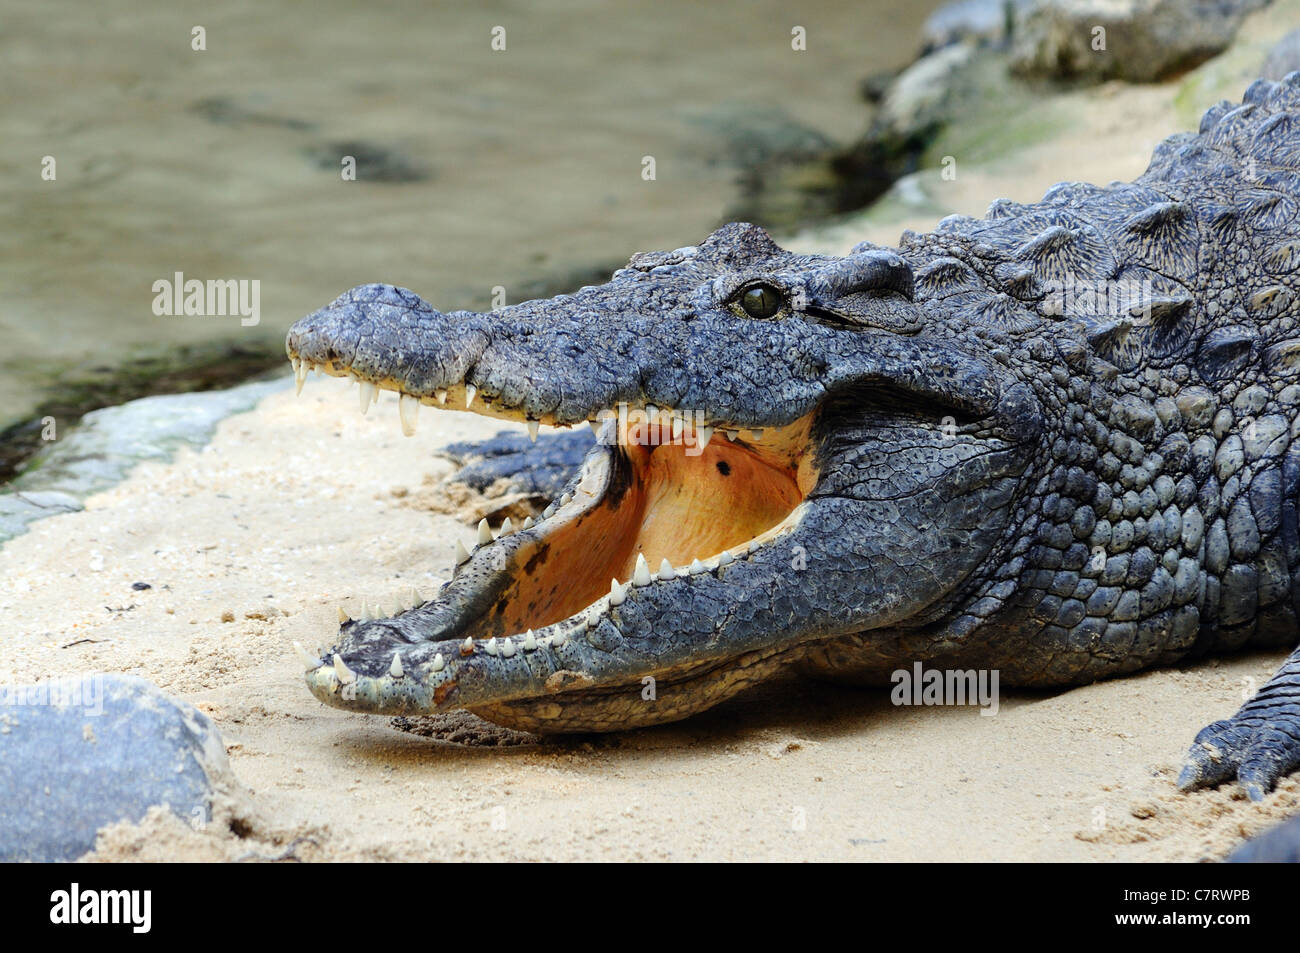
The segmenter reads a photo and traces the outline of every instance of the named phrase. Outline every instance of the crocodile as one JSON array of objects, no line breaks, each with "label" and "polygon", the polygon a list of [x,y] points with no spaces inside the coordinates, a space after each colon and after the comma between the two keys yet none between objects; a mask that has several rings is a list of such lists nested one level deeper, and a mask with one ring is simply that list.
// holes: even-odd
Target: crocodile
[{"label": "crocodile", "polygon": [[[465,709],[501,725],[545,734],[619,730],[686,718],[786,669],[860,685],[888,685],[898,670],[997,671],[1004,686],[1066,687],[1235,650],[1294,646],[1300,614],[1300,308],[1300,72],[1210,108],[1196,133],[1176,134],[1158,145],[1146,172],[1132,183],[1058,183],[1033,205],[996,200],[983,218],[948,216],[928,233],[905,232],[894,249],[863,242],[844,256],[791,254],[753,224],[729,223],[695,246],[636,255],[605,284],[483,312],[440,312],[411,291],[383,284],[360,285],[291,327],[286,346],[300,385],[310,371],[358,380],[363,411],[385,390],[396,392],[402,430],[414,430],[421,407],[465,411],[573,432],[553,435],[547,467],[562,462],[559,494],[535,522],[480,524],[473,548],[456,543],[455,570],[433,598],[416,597],[387,618],[375,607],[343,621],[328,652],[302,652],[308,689],[323,703],[357,711],[403,715]],[[1300,649],[1237,712],[1196,735],[1178,782],[1184,789],[1236,780],[1257,800],[1300,764]],[[528,474],[530,454],[501,446],[475,463],[497,478]]]}]

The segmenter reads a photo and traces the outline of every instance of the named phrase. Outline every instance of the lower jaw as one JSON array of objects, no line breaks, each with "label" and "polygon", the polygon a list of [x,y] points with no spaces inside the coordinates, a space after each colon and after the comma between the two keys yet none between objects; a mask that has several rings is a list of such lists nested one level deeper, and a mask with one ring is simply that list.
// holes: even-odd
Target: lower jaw
[{"label": "lower jaw", "polygon": [[545,735],[619,731],[675,722],[707,710],[794,665],[802,657],[805,647],[753,651],[722,661],[656,675],[653,679],[653,692],[648,694],[644,678],[594,689],[558,693],[541,698],[473,705],[468,711],[503,727]]}]

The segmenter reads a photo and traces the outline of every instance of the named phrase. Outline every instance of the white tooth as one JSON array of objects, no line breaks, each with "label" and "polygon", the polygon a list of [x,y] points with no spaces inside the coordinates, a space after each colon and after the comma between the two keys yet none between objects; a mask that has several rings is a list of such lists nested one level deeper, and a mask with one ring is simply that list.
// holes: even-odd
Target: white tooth
[{"label": "white tooth", "polygon": [[749,553],[752,554],[756,552],[760,549],[762,544],[756,539],[750,541],[747,548]]},{"label": "white tooth", "polygon": [[419,399],[411,395],[401,394],[399,398],[399,417],[403,434],[409,437],[415,433],[418,420],[418,415],[420,404]]},{"label": "white tooth", "polygon": [[494,538],[487,520],[483,518],[478,525],[478,536],[477,541],[479,546],[491,544]]},{"label": "white tooth", "polygon": [[700,447],[706,447],[712,437],[713,431],[713,427],[709,426],[701,426],[696,428],[696,444]]},{"label": "white tooth", "polygon": [[594,435],[599,435],[600,429],[600,423],[594,419],[592,420],[588,420],[589,425]]},{"label": "white tooth", "polygon": [[468,408],[472,404],[477,392],[477,388],[471,384],[466,384],[466,407]]},{"label": "white tooth", "polygon": [[436,399],[440,405],[445,405],[448,395],[447,389],[442,388],[438,388],[435,392]]},{"label": "white tooth", "polygon": [[567,506],[573,500],[573,496],[572,492],[563,494],[560,500],[560,506]]},{"label": "white tooth", "polygon": [[562,632],[553,636],[551,640],[553,648],[557,648],[562,647],[565,643],[567,639],[567,635]]},{"label": "white tooth", "polygon": [[525,518],[522,528],[525,530],[532,528],[535,524],[534,519],[530,516]]},{"label": "white tooth", "polygon": [[737,440],[739,436],[739,432],[734,430],[727,430],[726,433],[728,440],[733,441]]},{"label": "white tooth", "polygon": [[441,653],[437,653],[434,658],[431,667],[433,672],[441,672],[445,667],[445,659]]},{"label": "white tooth", "polygon": [[546,519],[553,515],[557,508],[555,503],[550,503],[543,511],[542,518]]},{"label": "white tooth", "polygon": [[533,630],[529,628],[523,641],[522,646],[525,651],[531,651],[537,649],[537,641]]},{"label": "white tooth", "polygon": [[417,589],[412,588],[410,592],[410,607],[413,608],[417,607],[423,604],[425,600]]},{"label": "white tooth", "polygon": [[401,662],[399,653],[395,650],[390,667],[389,674],[394,678],[402,678],[404,675],[404,670]]},{"label": "white tooth", "polygon": [[336,653],[333,657],[333,667],[340,683],[347,684],[356,681],[356,673],[349,669],[344,662],[339,654]]},{"label": "white tooth", "polygon": [[363,623],[371,621],[374,617],[371,614],[366,602],[363,600],[360,607],[359,621]]},{"label": "white tooth", "polygon": [[306,671],[312,671],[324,665],[324,662],[318,657],[304,649],[300,642],[296,641],[292,643],[298,657],[304,666]]},{"label": "white tooth", "polygon": [[700,574],[706,572],[706,567],[697,559],[693,559],[688,569],[688,574],[693,575]]},{"label": "white tooth", "polygon": [[730,551],[724,550],[718,558],[719,567],[724,567],[730,565],[735,561]]},{"label": "white tooth", "polygon": [[345,624],[351,620],[344,609],[340,606],[338,609],[339,625]]},{"label": "white tooth", "polygon": [[539,422],[530,420],[527,423],[530,441],[535,443],[538,437],[540,424]]},{"label": "white tooth", "polygon": [[470,554],[460,539],[456,539],[455,565],[459,566],[470,560]]},{"label": "white tooth", "polygon": [[616,579],[613,579],[611,584],[610,599],[611,606],[621,606],[625,600],[626,594],[623,588]]},{"label": "white tooth", "polygon": [[305,382],[308,371],[308,367],[305,361],[298,359],[292,359],[293,370],[294,368],[296,394],[300,395]]},{"label": "white tooth", "polygon": [[361,381],[359,391],[359,404],[360,412],[365,415],[374,399],[376,387],[372,383]]},{"label": "white tooth", "polygon": [[507,516],[503,522],[500,530],[498,538],[510,535],[514,530],[511,519]]},{"label": "white tooth", "polygon": [[485,646],[485,650],[489,655],[496,656],[498,651],[497,642],[496,637],[492,637]]},{"label": "white tooth", "polygon": [[591,606],[586,613],[585,621],[588,628],[594,628],[598,624],[601,617],[601,613],[598,606]]},{"label": "white tooth", "polygon": [[472,637],[467,636],[464,642],[461,644],[460,649],[462,655],[467,656],[472,654],[474,643]]},{"label": "white tooth", "polygon": [[634,584],[639,587],[646,586],[650,584],[652,580],[644,555],[639,553],[637,557],[633,578]]},{"label": "white tooth", "polygon": [[515,642],[511,639],[508,638],[503,640],[502,650],[501,653],[503,657],[509,658],[515,656]]},{"label": "white tooth", "polygon": [[755,441],[761,441],[763,434],[763,429],[754,429],[750,431],[752,439]]},{"label": "white tooth", "polygon": [[662,580],[669,580],[675,578],[676,574],[671,562],[665,557],[661,562],[658,577]]}]

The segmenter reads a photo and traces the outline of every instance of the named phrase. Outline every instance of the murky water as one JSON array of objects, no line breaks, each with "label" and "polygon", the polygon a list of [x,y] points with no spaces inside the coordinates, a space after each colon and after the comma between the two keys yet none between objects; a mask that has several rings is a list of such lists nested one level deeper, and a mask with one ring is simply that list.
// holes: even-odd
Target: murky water
[{"label": "murky water", "polygon": [[[853,140],[867,119],[856,89],[860,77],[910,61],[921,21],[937,2],[759,2],[710,4],[676,0],[610,5],[594,0],[529,3],[367,2],[78,2],[0,2],[0,363],[0,426],[26,417],[79,366],[110,374],[130,356],[216,341],[277,342],[288,324],[354,284],[378,279],[412,287],[442,308],[488,308],[496,285],[513,301],[539,282],[619,262],[635,251],[697,242],[735,204],[737,171],[762,154]],[[187,278],[259,281],[259,323],[241,317],[155,314],[155,281]],[[343,156],[356,159],[356,181],[344,180]],[[806,50],[791,49],[795,26],[806,32]],[[197,26],[206,49],[195,51]]]}]

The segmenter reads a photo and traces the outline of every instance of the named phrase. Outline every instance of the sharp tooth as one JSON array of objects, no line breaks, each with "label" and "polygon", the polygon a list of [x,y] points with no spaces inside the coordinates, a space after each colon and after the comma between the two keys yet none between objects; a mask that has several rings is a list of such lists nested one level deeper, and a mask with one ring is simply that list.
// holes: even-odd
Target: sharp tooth
[{"label": "sharp tooth", "polygon": [[525,651],[531,651],[537,649],[537,641],[533,630],[529,628],[523,641],[522,646]]},{"label": "sharp tooth", "polygon": [[371,621],[374,617],[371,614],[366,602],[363,600],[360,607],[359,621],[363,623]]},{"label": "sharp tooth", "polygon": [[440,405],[445,405],[448,395],[446,388],[438,388],[435,392],[436,399]]},{"label": "sharp tooth", "polygon": [[527,422],[528,430],[531,442],[536,442],[539,432],[540,422],[531,420]]},{"label": "sharp tooth", "polygon": [[478,532],[477,543],[481,546],[491,544],[494,538],[487,520],[483,518],[478,525]]},{"label": "sharp tooth", "polygon": [[594,419],[592,420],[588,420],[588,423],[594,435],[599,435],[600,429],[600,423]]},{"label": "sharp tooth", "polygon": [[293,359],[292,361],[295,377],[295,382],[296,394],[300,395],[306,379],[309,367],[306,362],[298,359]]},{"label": "sharp tooth", "polygon": [[401,662],[399,653],[395,651],[390,665],[389,674],[394,678],[402,678],[404,675],[404,670]]},{"label": "sharp tooth", "polygon": [[346,624],[352,620],[350,618],[341,606],[338,609],[338,616],[340,625]]},{"label": "sharp tooth", "polygon": [[562,647],[565,643],[567,639],[567,634],[563,632],[553,635],[551,640],[553,648],[557,648]]},{"label": "sharp tooth", "polygon": [[399,417],[403,434],[409,437],[415,433],[418,420],[418,415],[420,404],[419,398],[404,393],[399,396]]},{"label": "sharp tooth", "polygon": [[625,591],[616,578],[611,581],[610,602],[611,606],[619,606],[624,603],[626,595]]},{"label": "sharp tooth", "polygon": [[455,552],[455,565],[459,566],[470,560],[470,554],[460,539],[457,538]]},{"label": "sharp tooth", "polygon": [[739,436],[739,432],[734,430],[727,430],[726,433],[728,440],[733,441],[737,440]]},{"label": "sharp tooth", "polygon": [[461,643],[460,652],[462,656],[467,656],[472,655],[474,643],[472,637],[467,636],[463,643]]},{"label": "sharp tooth", "polygon": [[496,656],[498,653],[497,640],[495,636],[488,641],[485,647],[485,651],[492,656]]},{"label": "sharp tooth", "polygon": [[509,658],[515,656],[515,644],[512,639],[506,638],[503,642],[501,653],[503,657]]},{"label": "sharp tooth", "polygon": [[664,580],[669,580],[675,578],[676,574],[671,562],[665,557],[661,562],[661,564],[658,575],[659,579]]},{"label": "sharp tooth", "polygon": [[696,444],[701,447],[706,446],[712,437],[713,431],[713,427],[709,426],[701,426],[696,428]]},{"label": "sharp tooth", "polygon": [[477,392],[477,388],[471,384],[466,384],[466,407],[468,408],[472,404]]},{"label": "sharp tooth", "polygon": [[560,499],[560,506],[567,506],[573,499],[573,492],[568,492],[563,495]]},{"label": "sharp tooth", "polygon": [[724,567],[730,565],[735,561],[730,551],[725,550],[719,555],[718,562],[720,567]]},{"label": "sharp tooth", "polygon": [[594,605],[588,609],[585,617],[585,621],[588,628],[594,628],[598,624],[601,617],[601,613],[598,606]]},{"label": "sharp tooth", "polygon": [[762,429],[752,429],[750,432],[751,436],[754,441],[761,441],[764,433]]},{"label": "sharp tooth", "polygon": [[694,575],[703,573],[707,571],[705,566],[697,559],[693,559],[689,566],[688,571],[689,575]]},{"label": "sharp tooth", "polygon": [[507,516],[503,522],[499,533],[498,538],[510,535],[514,530],[511,519]]},{"label": "sharp tooth", "polygon": [[414,608],[423,604],[425,600],[417,589],[412,588],[410,592],[410,599],[412,600],[409,607]]},{"label": "sharp tooth", "polygon": [[359,391],[359,404],[360,412],[365,415],[374,399],[376,389],[374,384],[367,382],[361,381]]},{"label": "sharp tooth", "polygon": [[333,667],[340,683],[347,684],[356,681],[356,673],[349,669],[344,662],[339,654],[336,653],[333,657]]},{"label": "sharp tooth", "polygon": [[747,551],[751,554],[755,553],[760,549],[762,544],[755,538],[748,543]]},{"label": "sharp tooth", "polygon": [[535,524],[534,519],[530,516],[525,518],[522,528],[525,530],[532,528]]},{"label": "sharp tooth", "polygon": [[647,563],[643,554],[639,553],[637,557],[633,578],[634,584],[639,587],[646,586],[650,584],[652,580]]},{"label": "sharp tooth", "polygon": [[542,519],[547,519],[552,516],[557,508],[555,503],[550,503],[544,510],[542,514]]},{"label": "sharp tooth", "polygon": [[298,657],[304,666],[306,671],[312,671],[324,665],[324,662],[318,657],[304,649],[300,642],[294,641],[292,644]]},{"label": "sharp tooth", "polygon": [[441,672],[445,667],[445,659],[441,653],[437,653],[434,658],[431,667],[433,672]]}]

